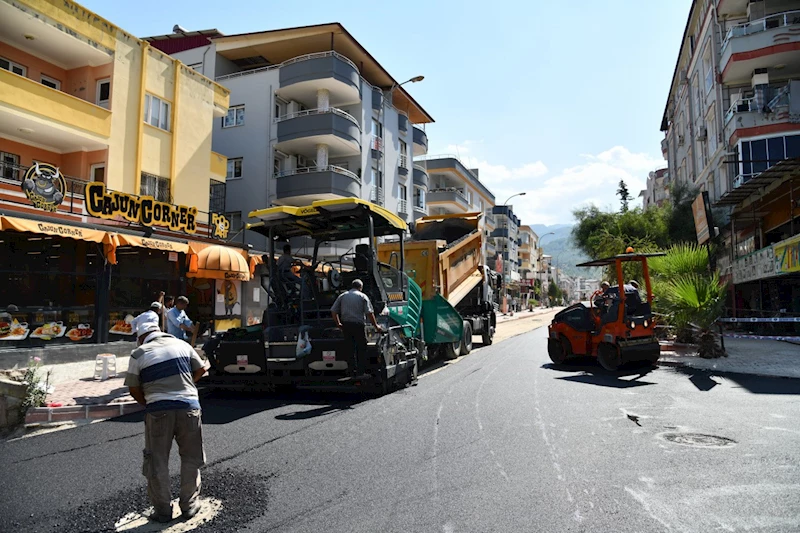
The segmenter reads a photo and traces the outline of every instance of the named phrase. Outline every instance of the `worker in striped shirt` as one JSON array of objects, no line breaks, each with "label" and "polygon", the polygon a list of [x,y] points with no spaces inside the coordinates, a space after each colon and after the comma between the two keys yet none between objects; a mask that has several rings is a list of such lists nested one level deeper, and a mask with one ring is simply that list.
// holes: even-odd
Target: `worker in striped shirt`
[{"label": "worker in striped shirt", "polygon": [[352,289],[338,296],[331,309],[332,316],[336,325],[342,330],[346,345],[352,346],[353,352],[354,371],[356,375],[366,370],[367,357],[366,353],[367,345],[365,328],[367,317],[379,332],[384,332],[383,328],[377,323],[372,305],[368,296],[362,292],[363,282],[359,279],[355,279],[352,283]]},{"label": "worker in striped shirt", "polygon": [[136,330],[139,347],[132,352],[125,381],[133,398],[145,407],[145,446],[142,472],[148,482],[148,494],[154,509],[151,519],[158,522],[170,522],[173,514],[170,489],[169,457],[173,439],[177,442],[181,459],[180,509],[185,520],[192,517],[199,511],[200,474],[199,469],[206,463],[203,445],[200,404],[196,383],[205,373],[204,362],[189,344],[169,334],[161,332],[156,322],[141,321]]}]

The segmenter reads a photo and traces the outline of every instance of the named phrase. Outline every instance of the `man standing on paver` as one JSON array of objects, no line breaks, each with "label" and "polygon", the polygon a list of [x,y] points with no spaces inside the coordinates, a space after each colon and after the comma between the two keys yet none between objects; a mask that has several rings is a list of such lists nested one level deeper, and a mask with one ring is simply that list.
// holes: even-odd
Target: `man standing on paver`
[{"label": "man standing on paver", "polygon": [[383,332],[381,326],[377,323],[372,305],[368,296],[362,292],[363,282],[359,279],[355,279],[352,283],[352,288],[347,292],[341,294],[334,303],[331,309],[332,316],[335,323],[342,331],[346,344],[353,346],[354,375],[365,371],[367,360],[366,354],[367,344],[365,329],[367,316],[378,332]]},{"label": "man standing on paver", "polygon": [[187,333],[192,334],[194,331],[192,327],[192,323],[185,311],[189,303],[188,297],[180,296],[176,299],[176,305],[167,312],[167,332],[171,335],[179,339],[185,340],[189,340]]},{"label": "man standing on paver", "polygon": [[125,381],[133,398],[140,404],[145,406],[145,443],[142,472],[148,483],[148,496],[154,508],[152,520],[164,523],[172,520],[172,510],[169,469],[169,457],[173,439],[177,442],[181,459],[180,508],[185,519],[189,519],[196,515],[201,506],[198,500],[200,489],[200,469],[205,463],[202,434],[201,413],[198,392],[195,384],[205,373],[203,361],[191,346],[171,335],[161,332],[157,325],[151,322],[142,322],[136,330],[139,347],[132,352]]}]

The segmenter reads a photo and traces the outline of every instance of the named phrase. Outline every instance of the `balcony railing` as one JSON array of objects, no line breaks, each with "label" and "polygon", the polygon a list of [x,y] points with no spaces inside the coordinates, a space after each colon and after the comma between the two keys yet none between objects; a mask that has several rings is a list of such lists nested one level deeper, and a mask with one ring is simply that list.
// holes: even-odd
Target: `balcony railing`
[{"label": "balcony railing", "polygon": [[732,27],[728,32],[722,46],[723,51],[726,47],[731,39],[759,33],[768,30],[787,26],[800,25],[800,11],[789,11],[772,15],[753,21]]},{"label": "balcony railing", "polygon": [[794,95],[791,88],[793,84],[789,83],[782,86],[769,86],[760,90],[763,92],[758,96],[740,96],[734,99],[725,116],[725,125],[738,113],[755,112],[762,112],[766,114],[777,113],[780,111],[788,111],[789,103],[793,96],[800,99],[800,95]]},{"label": "balcony railing", "polygon": [[372,150],[382,151],[383,149],[383,139],[380,137],[376,135],[372,135],[370,146]]},{"label": "balcony railing", "polygon": [[277,123],[299,117],[314,115],[329,114],[334,114],[345,118],[349,120],[359,127],[360,131],[360,125],[356,118],[344,111],[340,109],[332,107],[327,108],[316,108],[290,113],[283,115],[274,119],[274,122]]},{"label": "balcony railing", "polygon": [[399,199],[401,200],[398,200],[398,206],[397,208],[399,213],[403,213],[407,214],[409,212],[408,209],[408,204],[407,200],[403,199]]},{"label": "balcony railing", "polygon": [[462,199],[465,203],[469,203],[467,198],[465,194],[460,189],[453,187],[444,187],[440,188],[431,189],[428,191],[430,195],[431,194],[439,192],[450,192],[454,193]]},{"label": "balcony railing", "polygon": [[407,169],[408,167],[408,156],[404,154],[399,155],[398,164],[399,167]]},{"label": "balcony railing", "polygon": [[382,187],[372,185],[370,192],[370,201],[379,205],[383,205],[384,197],[384,192]]},{"label": "balcony railing", "polygon": [[348,177],[360,184],[361,180],[357,174],[342,167],[331,165],[323,166],[304,167],[282,171],[273,175],[276,178],[281,178],[298,175],[323,172],[334,172]]},{"label": "balcony railing", "polygon": [[[21,184],[25,174],[30,167],[0,161],[0,182],[12,182]],[[87,184],[88,180],[72,177],[64,176],[66,187],[66,193],[78,198],[84,198],[85,185]]]},{"label": "balcony railing", "polygon": [[358,67],[347,57],[334,51],[327,51],[301,55],[278,64],[265,66],[258,68],[220,76],[215,78],[216,81],[222,81],[247,75],[278,69],[285,66],[303,61],[317,59],[327,57],[335,57],[347,63],[359,72]]},{"label": "balcony railing", "polygon": [[413,210],[416,212],[424,213],[426,208],[425,207],[425,206],[426,205],[417,203],[413,205]]}]

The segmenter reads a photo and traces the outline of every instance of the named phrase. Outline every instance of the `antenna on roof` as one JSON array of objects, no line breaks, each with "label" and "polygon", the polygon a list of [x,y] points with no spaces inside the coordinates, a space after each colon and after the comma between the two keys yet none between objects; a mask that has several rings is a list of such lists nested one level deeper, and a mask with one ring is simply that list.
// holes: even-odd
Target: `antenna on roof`
[{"label": "antenna on roof", "polygon": [[182,33],[184,34],[188,32],[184,29],[184,28],[177,24],[175,24],[172,29],[173,33]]}]

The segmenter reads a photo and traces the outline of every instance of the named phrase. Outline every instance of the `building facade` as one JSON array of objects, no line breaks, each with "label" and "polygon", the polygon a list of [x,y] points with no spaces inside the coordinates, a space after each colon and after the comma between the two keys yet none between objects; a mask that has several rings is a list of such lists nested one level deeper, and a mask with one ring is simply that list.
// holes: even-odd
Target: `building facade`
[{"label": "building facade", "polygon": [[[729,304],[732,313],[744,311],[767,314],[783,309],[800,314],[800,267],[791,258],[798,245],[797,199],[800,193],[800,80],[800,1],[695,0],[692,4],[678,56],[661,127],[665,134],[662,149],[668,161],[670,178],[680,184],[696,187],[708,196],[708,206],[714,215],[710,225],[705,213],[696,212],[700,243],[714,237],[721,252],[716,264],[725,279],[732,283]],[[772,257],[762,261],[753,257]]]},{"label": "building facade", "polygon": [[513,205],[497,205],[492,210],[495,219],[496,227],[490,235],[494,240],[496,248],[503,260],[503,276],[505,284],[512,290],[516,287],[517,292],[519,288],[521,259],[519,252],[521,243],[519,231],[520,221],[513,211]]},{"label": "building facade", "polygon": [[[303,205],[318,200],[342,197],[360,197],[381,205],[410,221],[425,214],[428,176],[423,165],[414,165],[414,157],[426,155],[428,140],[423,126],[433,120],[397,81],[338,23],[227,36],[213,30],[173,34],[148,38],[152,45],[166,50],[231,90],[231,106],[226,116],[214,123],[213,148],[227,155],[226,210],[238,232],[250,211],[276,205]],[[265,237],[247,232],[245,241],[259,249],[266,249]]]},{"label": "building facade", "polygon": [[669,198],[669,185],[670,185],[668,169],[664,168],[649,173],[646,183],[646,188],[639,193],[642,198],[643,208],[645,210],[655,206],[662,206]]},{"label": "building facade", "polygon": [[[191,291],[201,281],[195,277],[202,250],[225,241],[228,222],[213,210],[213,195],[225,181],[226,158],[212,151],[212,123],[228,113],[228,90],[70,0],[0,0],[0,263],[6,282],[0,284],[0,307],[13,310],[11,330],[0,329],[0,350],[63,344],[72,345],[130,339],[130,317],[142,311],[158,292],[193,295],[195,320],[205,312],[210,320],[212,295]],[[246,252],[236,250],[244,264],[248,263]]]}]

